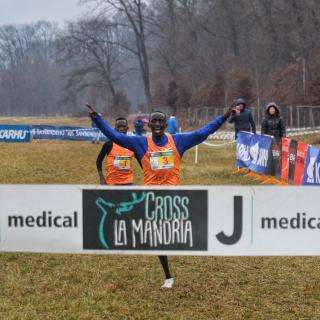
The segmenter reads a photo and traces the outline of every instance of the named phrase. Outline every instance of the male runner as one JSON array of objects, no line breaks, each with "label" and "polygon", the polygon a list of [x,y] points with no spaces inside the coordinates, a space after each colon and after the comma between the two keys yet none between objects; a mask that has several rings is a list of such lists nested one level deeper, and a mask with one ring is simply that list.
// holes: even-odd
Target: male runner
[{"label": "male runner", "polygon": [[[105,185],[105,184],[112,185],[129,185],[133,183],[132,159],[134,156],[133,152],[116,144],[109,140],[103,146],[97,158],[96,164],[100,180],[100,184]],[[115,130],[123,134],[127,134],[128,126],[127,119],[121,117],[116,119]],[[168,279],[172,278],[170,274],[167,258],[164,256],[158,256],[165,274]],[[102,170],[102,164],[104,159],[107,154],[106,173],[106,179],[104,176]]]},{"label": "male runner", "polygon": [[[133,184],[133,173],[132,164],[134,153],[131,151],[116,144],[109,140],[103,146],[97,158],[96,163],[101,185],[107,184],[108,185],[128,185]],[[115,130],[123,134],[127,134],[128,126],[127,119],[121,117],[116,119],[115,124]],[[103,159],[107,156],[105,175],[103,175],[102,167]]]},{"label": "male runner", "polygon": [[[136,158],[139,162],[142,168],[144,175],[144,185],[178,185],[180,182],[180,167],[181,159],[185,151],[202,142],[211,134],[218,130],[221,126],[235,111],[234,106],[231,106],[223,116],[219,116],[205,126],[195,131],[177,134],[164,134],[167,124],[165,112],[155,111],[150,114],[149,126],[152,133],[152,137],[130,136],[122,134],[110,127],[108,123],[100,117],[94,109],[88,104],[86,104],[89,110],[89,114],[92,119],[100,130],[112,141],[134,152]],[[168,260],[166,256],[158,256],[164,269],[166,278],[163,288],[172,288],[174,281],[169,271]]]}]

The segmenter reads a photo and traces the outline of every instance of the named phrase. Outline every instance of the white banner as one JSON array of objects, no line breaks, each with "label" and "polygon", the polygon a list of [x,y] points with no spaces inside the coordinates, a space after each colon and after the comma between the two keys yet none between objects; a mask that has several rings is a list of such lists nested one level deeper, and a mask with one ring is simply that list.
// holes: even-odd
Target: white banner
[{"label": "white banner", "polygon": [[225,255],[320,255],[320,187],[278,187],[259,186],[255,187],[225,186],[209,186],[160,188],[154,187],[115,187],[56,185],[0,185],[0,252],[28,252],[110,254]]}]

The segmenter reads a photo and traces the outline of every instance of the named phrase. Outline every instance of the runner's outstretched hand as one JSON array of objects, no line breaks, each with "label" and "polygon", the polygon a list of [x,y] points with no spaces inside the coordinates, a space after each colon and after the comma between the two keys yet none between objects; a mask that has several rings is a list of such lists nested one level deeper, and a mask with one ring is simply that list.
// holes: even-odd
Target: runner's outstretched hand
[{"label": "runner's outstretched hand", "polygon": [[88,109],[89,115],[91,118],[97,115],[98,115],[98,114],[94,108],[88,103],[85,104],[85,105]]},{"label": "runner's outstretched hand", "polygon": [[224,120],[227,120],[228,118],[236,113],[236,107],[234,103],[229,107],[229,108],[224,114],[223,116]]}]

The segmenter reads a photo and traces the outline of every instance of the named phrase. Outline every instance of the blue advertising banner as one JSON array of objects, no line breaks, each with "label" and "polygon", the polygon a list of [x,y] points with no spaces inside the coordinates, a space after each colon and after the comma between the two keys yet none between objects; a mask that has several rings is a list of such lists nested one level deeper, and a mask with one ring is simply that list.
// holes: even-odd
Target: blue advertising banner
[{"label": "blue advertising banner", "polygon": [[0,125],[0,142],[12,142],[16,143],[17,142],[21,142],[25,143],[30,141],[30,127],[28,126],[14,125]]},{"label": "blue advertising banner", "polygon": [[319,149],[319,153],[315,163],[315,183],[316,185],[320,185],[320,151]]},{"label": "blue advertising banner", "polygon": [[272,143],[272,136],[254,134],[245,132],[239,132],[237,139],[237,167],[246,167],[255,172],[263,173],[267,173],[268,169],[269,159],[272,155],[270,151]]},{"label": "blue advertising banner", "polygon": [[249,167],[251,162],[250,151],[251,140],[253,136],[253,134],[248,132],[239,132],[237,136],[237,143],[236,162],[236,166],[240,168],[245,168]]},{"label": "blue advertising banner", "polygon": [[36,125],[31,127],[31,132],[33,140],[34,139],[47,140],[63,140],[86,141],[107,141],[107,138],[101,133],[99,129],[95,128],[72,127],[68,126],[58,126],[40,125]]},{"label": "blue advertising banner", "polygon": [[249,169],[255,172],[264,173],[262,174],[267,173],[269,157],[270,157],[270,150],[272,142],[272,138],[271,136],[261,135],[256,135],[258,134],[252,136],[250,148],[251,163],[249,167]]},{"label": "blue advertising banner", "polygon": [[303,185],[311,185],[320,184],[320,149],[315,147],[309,146],[307,155],[306,162],[305,170],[303,180]]}]

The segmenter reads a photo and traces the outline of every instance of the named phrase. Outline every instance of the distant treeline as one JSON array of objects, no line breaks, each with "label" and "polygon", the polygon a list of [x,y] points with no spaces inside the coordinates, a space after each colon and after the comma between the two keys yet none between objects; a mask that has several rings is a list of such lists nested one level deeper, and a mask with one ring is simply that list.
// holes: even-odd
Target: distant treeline
[{"label": "distant treeline", "polygon": [[145,111],[153,107],[170,106],[173,112],[183,115],[186,107],[213,106],[226,106],[236,97],[241,96],[255,106],[263,106],[267,101],[274,100],[282,106],[301,104],[320,104],[320,50],[319,46],[320,2],[316,0],[157,0],[149,1],[135,0],[81,0],[84,6],[88,3],[94,4],[84,19],[68,22],[64,28],[60,28],[54,23],[43,21],[26,25],[0,25],[0,115],[81,115],[83,102],[88,101],[97,106],[99,110],[112,116],[129,113],[130,108]]}]

